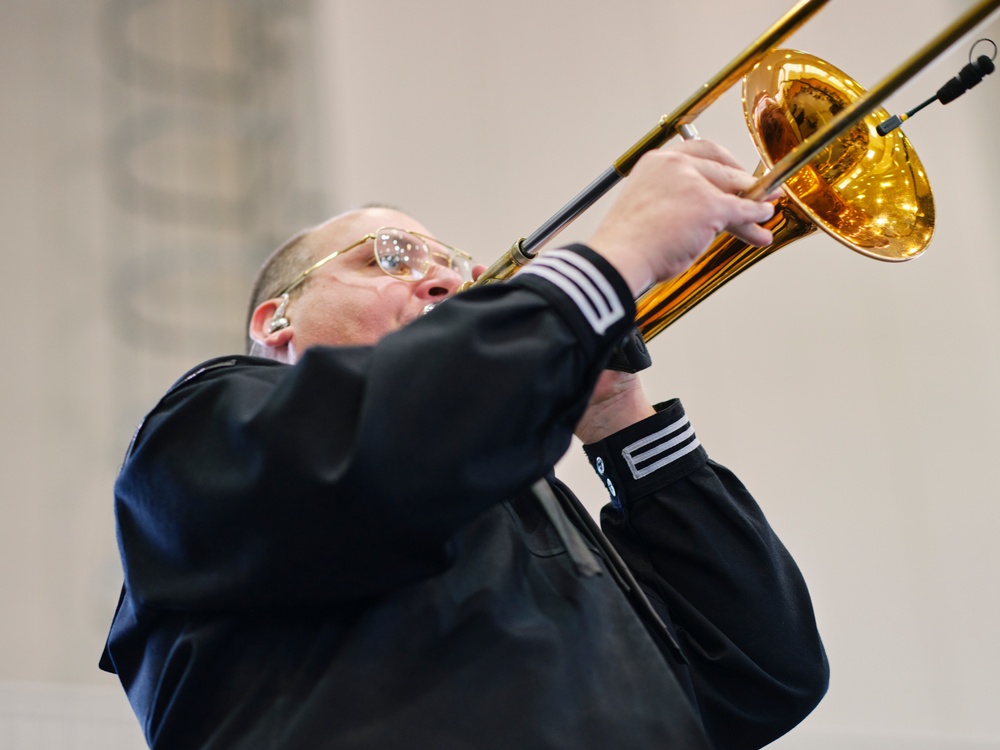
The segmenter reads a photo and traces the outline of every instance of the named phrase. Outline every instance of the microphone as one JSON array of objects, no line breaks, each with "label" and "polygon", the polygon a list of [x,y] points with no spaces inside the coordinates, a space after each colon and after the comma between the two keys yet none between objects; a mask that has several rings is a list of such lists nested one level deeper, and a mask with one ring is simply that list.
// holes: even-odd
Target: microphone
[{"label": "microphone", "polygon": [[[939,89],[935,95],[904,114],[892,116],[877,126],[876,132],[883,137],[897,128],[905,121],[924,108],[935,101],[939,101],[943,104],[947,104],[953,101],[982,81],[985,76],[994,72],[995,66],[993,59],[985,55],[981,55],[977,59],[972,60],[970,51],[970,62],[959,71],[958,75],[948,81]],[[993,45],[995,58],[997,46],[991,39],[977,40],[976,44],[985,41]]]},{"label": "microphone", "polygon": [[977,60],[971,62],[962,68],[958,75],[950,80],[938,90],[936,97],[943,104],[948,104],[982,81],[985,76],[994,72],[995,66],[994,61],[985,55],[981,55]]}]

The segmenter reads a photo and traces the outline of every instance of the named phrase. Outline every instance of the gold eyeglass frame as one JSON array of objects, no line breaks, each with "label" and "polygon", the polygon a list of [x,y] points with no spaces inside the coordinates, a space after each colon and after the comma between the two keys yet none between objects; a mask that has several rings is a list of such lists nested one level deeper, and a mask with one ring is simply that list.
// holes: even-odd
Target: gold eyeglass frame
[{"label": "gold eyeglass frame", "polygon": [[[446,249],[458,257],[468,261],[471,270],[474,259],[467,253],[427,235],[416,231],[387,226],[378,228],[375,232],[366,234],[362,238],[346,247],[332,253],[318,261],[302,272],[291,282],[278,292],[274,294],[272,298],[279,298],[289,294],[300,285],[314,272],[333,259],[369,241],[374,241],[379,234],[388,231],[400,232],[417,237],[426,242],[434,243]],[[373,243],[373,254],[376,265],[388,276],[409,282],[415,282],[422,279],[416,278],[405,278],[391,273],[383,267],[379,260],[377,248]],[[463,279],[471,282],[471,274],[468,279]]]}]

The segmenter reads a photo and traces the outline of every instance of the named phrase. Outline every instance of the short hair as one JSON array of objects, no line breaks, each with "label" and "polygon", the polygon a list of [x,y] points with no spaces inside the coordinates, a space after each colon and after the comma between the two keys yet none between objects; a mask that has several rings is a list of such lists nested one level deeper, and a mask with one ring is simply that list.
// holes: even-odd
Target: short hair
[{"label": "short hair", "polygon": [[[275,296],[282,289],[292,282],[297,275],[314,262],[312,258],[315,251],[311,242],[306,241],[313,235],[314,227],[298,232],[270,254],[259,270],[252,288],[246,322],[246,329],[248,333],[254,312],[259,305]],[[247,353],[252,353],[255,342],[247,335]]]}]

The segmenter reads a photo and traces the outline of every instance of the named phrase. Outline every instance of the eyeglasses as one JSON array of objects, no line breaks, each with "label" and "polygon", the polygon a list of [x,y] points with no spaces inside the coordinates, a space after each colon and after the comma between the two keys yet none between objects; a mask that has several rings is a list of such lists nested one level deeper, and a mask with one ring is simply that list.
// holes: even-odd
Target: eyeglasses
[{"label": "eyeglasses", "polygon": [[309,275],[336,257],[369,241],[373,241],[375,262],[389,276],[410,282],[415,282],[424,279],[434,264],[453,270],[462,277],[463,282],[472,280],[473,258],[469,255],[422,233],[390,227],[384,227],[366,235],[352,244],[325,257],[302,272],[289,284],[273,296],[278,297],[286,295],[305,281]]}]

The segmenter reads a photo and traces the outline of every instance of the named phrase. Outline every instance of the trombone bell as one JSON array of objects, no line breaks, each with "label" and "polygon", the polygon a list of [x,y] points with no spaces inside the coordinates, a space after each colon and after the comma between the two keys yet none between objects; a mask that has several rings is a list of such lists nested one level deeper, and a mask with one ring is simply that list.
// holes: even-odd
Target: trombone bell
[{"label": "trombone bell", "polygon": [[[675,279],[655,285],[637,300],[637,326],[647,341],[727,281],[767,255],[819,228],[860,254],[886,261],[905,261],[917,256],[927,247],[933,233],[934,205],[930,187],[921,163],[904,134],[898,129],[883,137],[875,129],[890,115],[877,107],[784,182],[785,195],[776,205],[775,216],[764,225],[774,233],[774,243],[765,247],[753,247],[727,234],[721,235],[689,270]],[[743,100],[746,122],[762,160],[760,170],[769,169],[866,91],[838,68],[812,55],[792,50],[776,50],[764,56],[743,80]]]},{"label": "trombone bell", "polygon": [[[933,233],[934,207],[930,186],[922,165],[907,138],[898,130],[881,137],[875,130],[890,114],[878,107],[825,149],[805,167],[786,181],[784,190],[810,220],[840,242],[869,257],[889,261],[905,261],[917,256],[927,247]],[[743,100],[747,125],[763,162],[768,169],[853,101],[862,96],[866,91],[855,81],[828,62],[799,51],[777,50],[764,57],[744,79]]]}]

